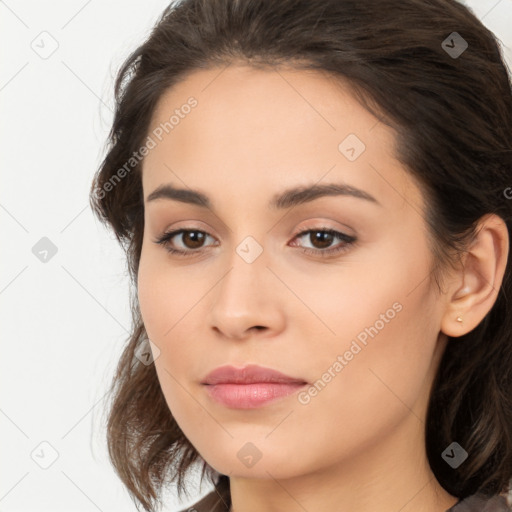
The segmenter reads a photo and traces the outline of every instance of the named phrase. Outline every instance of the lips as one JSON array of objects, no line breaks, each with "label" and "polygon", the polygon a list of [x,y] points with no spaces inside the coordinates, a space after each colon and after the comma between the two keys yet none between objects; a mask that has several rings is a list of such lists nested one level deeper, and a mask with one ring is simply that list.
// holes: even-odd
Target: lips
[{"label": "lips", "polygon": [[304,384],[308,383],[304,379],[286,375],[278,371],[273,369],[251,364],[239,369],[230,365],[219,367],[208,374],[201,383],[206,385],[227,384],[243,384],[266,383],[297,384]]},{"label": "lips", "polygon": [[255,409],[294,394],[308,383],[304,379],[288,376],[276,370],[255,365],[248,365],[242,368],[237,368],[228,365],[220,367],[209,373],[201,383],[208,394],[212,399],[226,407],[234,409]]}]

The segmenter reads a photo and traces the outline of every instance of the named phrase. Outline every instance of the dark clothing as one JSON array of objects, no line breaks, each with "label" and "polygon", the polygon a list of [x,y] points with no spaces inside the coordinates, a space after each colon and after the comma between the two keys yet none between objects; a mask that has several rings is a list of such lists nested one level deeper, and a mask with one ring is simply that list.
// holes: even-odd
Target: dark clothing
[{"label": "dark clothing", "polygon": [[474,495],[458,502],[454,507],[450,508],[447,512],[508,512],[512,511],[512,508],[507,503],[505,496],[494,496],[490,498],[483,497],[483,496]]},{"label": "dark clothing", "polygon": [[[445,512],[512,512],[512,508],[507,504],[507,500],[502,496],[486,497],[475,495],[459,501],[459,502]],[[229,512],[231,505],[231,501],[229,491],[229,483],[222,477],[220,482],[217,486],[217,490],[214,490],[204,497],[199,502],[179,512]]]}]

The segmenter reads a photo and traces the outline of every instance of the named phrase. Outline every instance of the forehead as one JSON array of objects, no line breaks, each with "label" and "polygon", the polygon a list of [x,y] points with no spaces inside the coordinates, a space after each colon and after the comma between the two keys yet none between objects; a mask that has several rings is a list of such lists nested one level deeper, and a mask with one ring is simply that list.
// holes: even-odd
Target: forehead
[{"label": "forehead", "polygon": [[380,122],[355,100],[346,84],[324,73],[291,69],[256,69],[246,66],[229,66],[195,71],[163,94],[153,114],[148,133],[157,144],[144,159],[143,182],[145,197],[160,184],[168,182],[198,189],[221,189],[226,192],[254,194],[256,190],[270,193],[291,184],[318,182],[324,178],[328,181],[345,181],[382,198],[383,203],[403,202],[405,195],[420,195],[413,182],[394,155],[395,135],[392,129]]}]

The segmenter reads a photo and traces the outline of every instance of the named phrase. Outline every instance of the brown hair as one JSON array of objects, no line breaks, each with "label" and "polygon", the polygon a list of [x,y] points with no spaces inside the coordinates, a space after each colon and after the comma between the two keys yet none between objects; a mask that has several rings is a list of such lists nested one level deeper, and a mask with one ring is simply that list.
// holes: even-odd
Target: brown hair
[{"label": "brown hair", "polygon": [[[111,227],[126,253],[130,277],[136,287],[144,224],[140,160],[126,171],[126,163],[143,144],[155,106],[166,90],[195,70],[243,62],[255,66],[292,65],[299,69],[319,69],[347,83],[364,106],[396,131],[397,157],[421,185],[429,208],[425,213],[435,264],[432,275],[438,284],[442,269],[453,263],[452,254],[461,255],[478,221],[485,214],[494,213],[504,219],[511,234],[512,204],[505,192],[512,184],[512,99],[510,79],[496,37],[464,6],[453,0],[181,0],[168,6],[146,41],[129,56],[120,70],[115,83],[116,108],[107,152],[92,184],[90,200],[94,213]],[[505,491],[512,476],[512,306],[512,275],[509,257],[502,286],[491,310],[477,327],[460,338],[450,338],[433,385],[425,430],[428,459],[436,478],[449,493],[462,499],[477,492],[493,495]],[[135,293],[131,299],[134,326],[112,382],[107,434],[110,459],[135,501],[149,511],[159,501],[167,476],[186,495],[185,477],[193,462],[202,462],[202,477],[217,474],[200,456],[177,425],[164,399],[153,364],[145,366],[134,355],[147,338]],[[441,457],[442,451],[455,440],[469,453],[469,458],[454,471]],[[449,54],[455,36],[469,45],[461,55]],[[229,479],[222,475],[218,484],[229,491]]]}]

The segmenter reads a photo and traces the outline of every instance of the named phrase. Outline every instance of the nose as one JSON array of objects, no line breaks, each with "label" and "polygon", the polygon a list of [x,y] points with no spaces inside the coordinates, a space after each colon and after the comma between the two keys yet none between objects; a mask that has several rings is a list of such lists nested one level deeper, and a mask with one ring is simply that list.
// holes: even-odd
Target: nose
[{"label": "nose", "polygon": [[256,334],[268,336],[274,335],[284,327],[284,302],[285,298],[282,292],[278,290],[279,282],[267,266],[267,259],[264,251],[256,260],[249,263],[236,253],[229,260],[230,267],[219,280],[210,297],[211,303],[208,318],[211,327],[217,334],[230,339],[243,339]]}]

